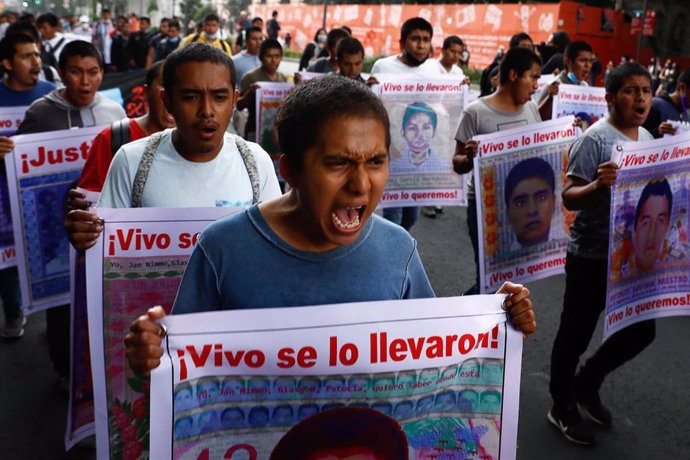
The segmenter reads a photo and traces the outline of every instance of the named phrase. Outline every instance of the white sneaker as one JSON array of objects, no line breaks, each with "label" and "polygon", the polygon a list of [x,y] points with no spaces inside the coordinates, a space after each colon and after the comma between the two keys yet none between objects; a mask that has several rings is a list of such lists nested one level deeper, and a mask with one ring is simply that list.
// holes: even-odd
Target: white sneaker
[{"label": "white sneaker", "polygon": [[10,339],[19,338],[24,335],[24,327],[27,321],[26,317],[22,313],[19,317],[13,320],[6,322],[0,331],[0,337]]}]

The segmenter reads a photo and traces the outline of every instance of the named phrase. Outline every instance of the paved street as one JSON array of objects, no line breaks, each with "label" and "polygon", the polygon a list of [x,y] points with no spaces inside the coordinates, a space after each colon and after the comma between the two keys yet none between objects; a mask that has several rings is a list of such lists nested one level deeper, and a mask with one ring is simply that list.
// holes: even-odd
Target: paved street
[{"label": "paved street", "polygon": [[[690,437],[687,433],[690,425],[690,361],[683,353],[688,345],[690,317],[668,318],[657,322],[657,340],[641,356],[613,374],[602,389],[602,398],[614,412],[615,426],[610,432],[600,432],[598,447],[590,448],[576,447],[564,440],[547,422],[545,416],[550,404],[547,388],[551,346],[558,324],[563,288],[563,276],[530,284],[538,316],[538,331],[525,343],[521,389],[518,459],[599,460],[686,459],[690,458]],[[51,370],[47,351],[44,314],[37,314],[29,318],[26,336],[18,342],[0,342],[0,459],[95,459],[94,451],[77,447],[68,454],[63,453],[66,401],[54,393],[55,377]],[[419,242],[420,254],[438,296],[458,295],[469,285],[473,274],[471,248],[465,229],[464,209],[446,208],[445,213],[434,220],[422,217],[412,232]],[[595,335],[597,342],[602,335],[599,330]]]}]

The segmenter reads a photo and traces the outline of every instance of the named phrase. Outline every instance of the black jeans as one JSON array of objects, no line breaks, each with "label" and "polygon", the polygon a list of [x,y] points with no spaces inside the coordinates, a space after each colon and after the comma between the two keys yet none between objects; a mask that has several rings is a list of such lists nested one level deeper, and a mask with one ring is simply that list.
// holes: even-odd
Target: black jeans
[{"label": "black jeans", "polygon": [[63,305],[51,308],[46,311],[47,334],[49,354],[55,370],[61,377],[68,378],[70,371],[70,358],[71,314],[70,305]]},{"label": "black jeans", "polygon": [[[582,258],[568,252],[566,260],[566,282],[563,307],[560,324],[554,343],[551,360],[551,371],[550,392],[555,403],[563,407],[573,403],[573,383],[580,356],[585,352],[594,332],[601,313],[605,308],[608,273],[607,261]],[[597,391],[606,375],[634,357],[654,341],[655,335],[655,320],[647,320],[629,326],[612,335],[585,363],[581,368],[578,377],[578,385],[582,385],[585,391]]]},{"label": "black jeans", "polygon": [[468,199],[467,216],[467,221],[468,231],[473,248],[475,267],[475,284],[464,292],[464,295],[472,295],[479,294],[480,279],[479,272],[479,259],[478,236],[478,227],[477,204],[475,198]]}]

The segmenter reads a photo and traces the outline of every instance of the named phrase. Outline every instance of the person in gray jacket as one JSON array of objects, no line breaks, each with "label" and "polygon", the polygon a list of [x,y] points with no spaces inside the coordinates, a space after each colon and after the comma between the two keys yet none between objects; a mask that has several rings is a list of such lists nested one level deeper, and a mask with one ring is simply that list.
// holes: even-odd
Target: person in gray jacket
[{"label": "person in gray jacket", "polygon": [[[103,61],[99,52],[91,43],[79,40],[66,44],[60,54],[59,71],[65,87],[56,89],[37,100],[30,106],[20,127],[17,134],[27,134],[95,126],[106,126],[126,117],[125,111],[119,104],[97,93],[101,83],[104,71]],[[70,311],[69,304],[47,309],[46,316],[49,352],[54,367],[59,376],[57,388],[61,393],[66,393],[68,389],[70,362]]]},{"label": "person in gray jacket", "polygon": [[64,46],[60,55],[59,71],[65,87],[56,89],[34,102],[28,110],[17,134],[24,134],[105,125],[126,117],[125,112],[121,105],[103,96],[97,92],[101,84],[104,70],[101,55],[91,43],[76,40]]}]

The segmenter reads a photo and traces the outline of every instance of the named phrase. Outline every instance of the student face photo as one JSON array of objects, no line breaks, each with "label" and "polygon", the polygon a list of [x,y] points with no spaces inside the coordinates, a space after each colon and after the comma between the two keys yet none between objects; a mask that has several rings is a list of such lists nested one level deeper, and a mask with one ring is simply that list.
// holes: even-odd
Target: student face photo
[{"label": "student face photo", "polygon": [[433,396],[428,396],[421,398],[417,401],[416,405],[416,409],[415,411],[417,416],[424,415],[428,414],[432,409],[434,400]]},{"label": "student face photo", "polygon": [[257,428],[264,427],[268,425],[269,417],[269,412],[266,407],[260,406],[262,407],[254,407],[250,410],[249,415],[249,425],[253,428]]},{"label": "student face photo", "polygon": [[648,195],[638,206],[640,210],[634,228],[632,236],[632,241],[635,263],[635,267],[638,273],[643,273],[651,271],[660,257],[669,228],[670,224],[670,204],[667,196],[663,195]]},{"label": "student face photo", "polygon": [[481,400],[481,404],[482,412],[495,413],[499,413],[501,405],[501,397],[499,393],[491,391],[482,393]]},{"label": "student face photo", "polygon": [[272,425],[277,426],[288,426],[293,424],[293,412],[292,407],[288,406],[277,406],[274,410],[273,416]]},{"label": "student face photo", "polygon": [[185,417],[180,419],[175,422],[174,433],[175,440],[187,438],[193,435],[193,419],[190,417]]},{"label": "student face photo", "polygon": [[212,403],[218,401],[219,386],[218,382],[210,381],[203,381],[197,384],[197,400],[200,405],[204,405]]},{"label": "student face photo", "polygon": [[236,429],[243,428],[245,425],[244,412],[239,408],[230,408],[223,411],[221,417],[221,424],[223,429]]},{"label": "student face photo", "polygon": [[200,434],[214,432],[219,428],[219,422],[218,413],[215,411],[208,411],[199,415],[198,423],[199,429]]},{"label": "student face photo", "polygon": [[443,411],[452,410],[455,406],[456,403],[455,394],[453,391],[445,391],[440,393],[436,396],[435,405],[435,409]]},{"label": "student face photo", "polygon": [[244,389],[244,380],[237,378],[229,377],[224,379],[222,383],[221,396],[226,400],[230,400],[237,399],[241,397],[241,390]]},{"label": "student face photo", "polygon": [[320,137],[316,144],[304,153],[302,165],[297,169],[281,160],[281,173],[298,193],[303,217],[300,232],[304,239],[303,243],[314,251],[327,250],[354,243],[357,239],[366,222],[377,207],[388,178],[388,152],[385,127],[381,121],[370,117],[336,117],[324,123],[320,131]]},{"label": "student face photo", "polygon": [[429,151],[435,132],[433,121],[430,114],[420,111],[409,117],[403,128],[403,136],[405,140],[407,148],[414,153],[426,153]]},{"label": "student face photo", "polygon": [[457,405],[459,410],[469,412],[476,412],[479,407],[479,396],[477,392],[473,390],[464,390],[459,392]]},{"label": "student face photo", "polygon": [[297,416],[300,421],[305,419],[319,412],[319,406],[315,404],[306,404],[298,407]]},{"label": "student face photo", "polygon": [[413,413],[413,403],[407,399],[396,404],[393,414],[393,417],[397,420],[404,420],[412,417]]},{"label": "student face photo", "polygon": [[389,403],[384,402],[381,402],[377,403],[372,403],[371,408],[380,412],[384,414],[384,415],[391,416],[392,412],[392,405]]},{"label": "student face photo", "polygon": [[175,397],[174,403],[174,407],[175,411],[183,411],[193,407],[194,403],[193,398],[192,391],[190,387],[185,387],[176,392]]},{"label": "student face photo", "polygon": [[517,184],[510,197],[507,204],[507,214],[516,236],[517,240],[522,247],[535,245],[548,241],[552,218],[555,211],[556,197],[548,181],[538,177],[528,177],[523,179]]}]

